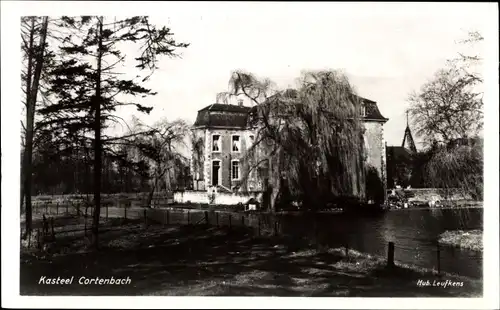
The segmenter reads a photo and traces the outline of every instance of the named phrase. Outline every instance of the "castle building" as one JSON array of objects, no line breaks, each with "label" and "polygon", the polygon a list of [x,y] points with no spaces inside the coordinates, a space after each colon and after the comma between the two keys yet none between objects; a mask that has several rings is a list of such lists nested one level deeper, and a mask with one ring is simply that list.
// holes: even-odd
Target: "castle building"
[{"label": "castle building", "polygon": [[[216,103],[207,106],[198,111],[197,117],[192,129],[194,139],[193,144],[191,166],[191,173],[193,180],[193,189],[199,191],[206,191],[215,186],[220,191],[232,192],[237,191],[257,192],[262,191],[264,186],[263,174],[259,171],[251,170],[242,187],[241,185],[243,176],[248,172],[249,164],[245,156],[247,150],[254,143],[258,128],[250,127],[250,119],[252,107],[244,106],[241,100],[236,104],[224,104]],[[375,101],[362,98],[362,121],[365,128],[364,139],[366,154],[366,163],[375,168],[384,184],[384,195],[386,180],[386,151],[383,127],[388,119],[382,116]]]}]

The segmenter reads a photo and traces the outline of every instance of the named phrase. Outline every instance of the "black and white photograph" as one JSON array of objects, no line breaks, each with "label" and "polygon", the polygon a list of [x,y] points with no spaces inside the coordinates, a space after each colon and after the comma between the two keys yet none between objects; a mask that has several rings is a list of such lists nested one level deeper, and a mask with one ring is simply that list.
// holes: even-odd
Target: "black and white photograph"
[{"label": "black and white photograph", "polygon": [[166,2],[2,1],[2,298],[9,296],[3,307],[247,308],[252,307],[302,308],[498,308],[498,255],[498,105],[498,4],[490,3],[254,2]]}]

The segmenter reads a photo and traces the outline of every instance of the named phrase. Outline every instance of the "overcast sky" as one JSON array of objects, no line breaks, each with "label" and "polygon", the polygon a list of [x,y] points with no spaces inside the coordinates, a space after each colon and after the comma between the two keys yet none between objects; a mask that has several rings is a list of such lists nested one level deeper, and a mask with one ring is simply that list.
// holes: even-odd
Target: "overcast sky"
[{"label": "overcast sky", "polygon": [[400,145],[406,124],[405,111],[407,104],[406,99],[411,90],[416,90],[433,75],[436,70],[444,66],[446,59],[456,57],[461,47],[456,41],[464,38],[468,30],[484,30],[484,7],[471,5],[408,5],[406,10],[400,5],[376,7],[372,4],[342,5],[333,3],[300,5],[289,3],[274,3],[272,7],[259,3],[222,6],[220,10],[188,10],[184,7],[178,7],[162,16],[152,15],[151,20],[157,24],[165,24],[172,28],[177,40],[189,42],[190,46],[182,52],[182,58],[165,59],[160,62],[161,69],[156,72],[148,86],[158,91],[158,95],[147,99],[143,103],[155,106],[151,116],[140,116],[145,122],[153,122],[162,116],[169,119],[182,118],[191,122],[195,120],[197,110],[215,102],[216,93],[227,90],[228,80],[233,69],[244,69],[262,77],[269,77],[281,87],[291,86],[302,70],[331,69],[342,69],[348,74],[359,95],[378,102],[380,111],[389,120],[385,126],[385,137],[388,145]]},{"label": "overcast sky", "polygon": [[[376,101],[383,116],[389,119],[385,126],[385,139],[389,145],[401,145],[406,122],[407,95],[430,79],[437,70],[445,66],[447,60],[458,56],[458,52],[464,51],[468,54],[483,55],[482,45],[466,51],[457,41],[465,38],[468,31],[477,30],[487,39],[492,30],[491,7],[483,4],[431,3],[398,4],[390,3],[285,3],[281,2],[185,3],[122,3],[118,9],[115,3],[100,2],[98,7],[80,2],[58,2],[57,10],[32,2],[28,8],[37,7],[34,14],[27,9],[22,15],[103,15],[110,18],[114,16],[149,15],[152,23],[171,27],[177,41],[190,43],[190,47],[180,50],[182,58],[163,58],[159,63],[159,67],[146,86],[158,92],[156,96],[140,99],[142,104],[155,107],[150,115],[140,114],[133,108],[121,109],[118,113],[129,121],[131,112],[150,125],[162,117],[172,121],[178,117],[193,123],[198,110],[215,102],[216,94],[227,90],[230,73],[237,68],[249,71],[260,77],[268,77],[280,87],[292,86],[302,70],[340,69],[346,73],[360,96]],[[123,52],[133,59],[137,46],[126,46]],[[131,77],[137,76],[134,64],[122,68]]]}]

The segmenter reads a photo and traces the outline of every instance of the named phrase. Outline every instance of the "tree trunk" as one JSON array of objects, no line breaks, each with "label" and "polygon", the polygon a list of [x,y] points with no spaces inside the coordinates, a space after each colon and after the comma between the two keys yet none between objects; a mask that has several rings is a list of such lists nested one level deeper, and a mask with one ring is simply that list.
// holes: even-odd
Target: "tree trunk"
[{"label": "tree trunk", "polygon": [[101,157],[102,146],[101,137],[101,69],[103,49],[102,39],[103,31],[103,18],[99,16],[98,21],[97,29],[98,43],[97,70],[96,75],[96,90],[94,99],[95,119],[95,130],[94,153],[94,210],[92,228],[92,247],[97,250],[98,248],[98,234],[100,211],[100,198],[102,168]]},{"label": "tree trunk", "polygon": [[32,206],[31,202],[32,164],[33,143],[34,129],[34,117],[40,78],[43,65],[43,61],[48,23],[48,17],[43,17],[42,26],[40,32],[40,36],[39,49],[35,55],[35,68],[32,78],[31,75],[34,48],[33,44],[34,26],[34,18],[32,21],[32,31],[30,35],[30,43],[28,65],[28,81],[27,85],[26,114],[26,145],[23,163],[24,165],[24,176],[23,180],[24,184],[25,206],[26,212],[26,230],[27,234],[30,234],[32,229]]},{"label": "tree trunk", "polygon": [[154,193],[156,189],[158,178],[155,177],[153,185],[149,192],[148,197],[146,202],[146,206],[151,207],[151,203],[153,198]]}]

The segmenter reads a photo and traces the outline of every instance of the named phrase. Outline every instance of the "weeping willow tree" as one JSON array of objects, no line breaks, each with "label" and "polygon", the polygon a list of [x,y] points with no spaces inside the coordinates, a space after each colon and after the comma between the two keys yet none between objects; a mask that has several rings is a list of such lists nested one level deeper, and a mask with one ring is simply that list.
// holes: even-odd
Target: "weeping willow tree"
[{"label": "weeping willow tree", "polygon": [[264,202],[273,210],[291,200],[300,201],[304,207],[314,209],[333,198],[352,198],[357,200],[364,199],[365,195],[363,137],[363,126],[360,120],[361,102],[345,75],[337,71],[314,71],[303,72],[295,89],[278,90],[269,79],[259,79],[250,73],[238,71],[233,73],[229,83],[229,93],[220,94],[219,98],[227,98],[233,96],[245,96],[255,104],[250,116],[250,125],[257,133],[253,144],[246,153],[245,162],[252,163],[246,171],[246,178],[254,168],[266,172],[260,177],[268,180],[265,184],[265,193]]},{"label": "weeping willow tree", "polygon": [[442,189],[445,194],[451,194],[457,190],[462,194],[470,197],[474,200],[482,200],[483,192],[483,143],[482,139],[470,139],[467,144],[451,145],[435,150],[425,168],[425,172],[429,180],[429,186]]}]

